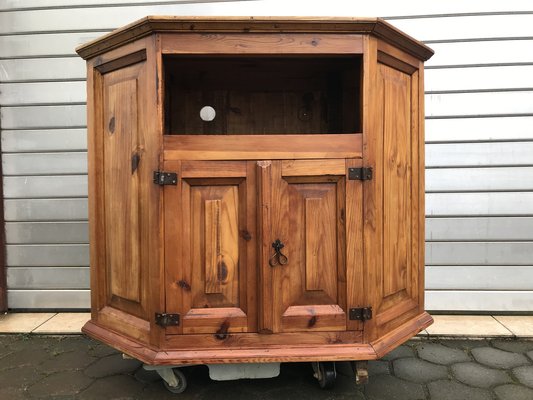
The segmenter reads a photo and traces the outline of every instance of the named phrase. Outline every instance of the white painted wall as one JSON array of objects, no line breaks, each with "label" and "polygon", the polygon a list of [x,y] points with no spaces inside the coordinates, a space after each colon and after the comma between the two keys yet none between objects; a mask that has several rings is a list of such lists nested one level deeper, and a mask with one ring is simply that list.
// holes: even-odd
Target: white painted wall
[{"label": "white painted wall", "polygon": [[426,302],[429,310],[478,311],[532,311],[533,304],[533,2],[528,0],[489,1],[427,0],[408,1],[376,0],[369,2],[339,1],[265,1],[217,2],[114,0],[5,0],[0,3],[0,117],[6,224],[9,302],[11,308],[87,308],[89,304],[88,278],[85,83],[85,64],[73,51],[76,46],[120,26],[147,15],[288,15],[383,16],[399,28],[431,46],[436,52],[426,68],[426,139],[427,165]]}]

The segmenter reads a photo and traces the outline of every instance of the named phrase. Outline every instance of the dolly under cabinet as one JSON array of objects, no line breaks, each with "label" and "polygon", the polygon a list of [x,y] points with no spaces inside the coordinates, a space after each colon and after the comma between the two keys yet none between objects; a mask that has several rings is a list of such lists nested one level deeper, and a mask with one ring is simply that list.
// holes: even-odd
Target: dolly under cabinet
[{"label": "dolly under cabinet", "polygon": [[[367,361],[379,358],[429,325],[432,319],[424,310],[424,208],[423,63],[433,51],[379,19],[147,17],[76,49],[87,61],[92,315],[83,332],[155,367],[197,364],[269,363],[307,361],[316,363],[317,376],[330,376],[329,361]],[[358,377],[364,377],[364,363],[357,364]]]}]

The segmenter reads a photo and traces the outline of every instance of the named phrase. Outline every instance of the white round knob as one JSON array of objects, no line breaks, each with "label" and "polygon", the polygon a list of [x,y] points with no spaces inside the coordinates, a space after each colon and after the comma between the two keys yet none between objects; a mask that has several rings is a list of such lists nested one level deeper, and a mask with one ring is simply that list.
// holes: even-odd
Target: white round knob
[{"label": "white round knob", "polygon": [[200,118],[204,121],[209,122],[214,120],[216,116],[216,112],[214,108],[210,106],[205,106],[201,108],[200,113]]}]

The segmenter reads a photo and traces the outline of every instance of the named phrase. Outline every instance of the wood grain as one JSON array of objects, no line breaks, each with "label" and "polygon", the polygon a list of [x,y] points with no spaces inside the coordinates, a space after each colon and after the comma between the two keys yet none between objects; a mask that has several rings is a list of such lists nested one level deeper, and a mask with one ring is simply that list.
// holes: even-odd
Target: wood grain
[{"label": "wood grain", "polygon": [[312,33],[316,35],[337,34],[341,33],[354,35],[355,34],[374,35],[399,48],[425,61],[433,55],[433,51],[428,47],[406,35],[380,18],[313,17],[213,17],[149,16],[134,22],[109,34],[78,47],[76,50],[85,60],[155,32],[173,32],[177,33],[194,31],[200,33],[223,33],[252,32],[252,34],[261,32],[296,33]]},{"label": "wood grain", "polygon": [[265,135],[261,136],[247,135],[222,135],[210,136],[207,141],[200,136],[194,135],[164,135],[164,160],[250,160],[324,158],[362,158],[362,134],[345,134],[343,135]]},{"label": "wood grain", "polygon": [[[187,162],[185,167],[195,178],[185,177],[178,168],[185,166],[177,161],[166,161],[165,165],[175,170],[180,178],[178,185],[165,187],[165,217],[167,229],[165,233],[165,254],[167,274],[167,310],[181,314],[183,322],[181,327],[167,328],[167,333],[212,333],[224,336],[229,332],[247,332],[249,322],[246,317],[255,313],[256,305],[248,300],[249,292],[246,277],[252,275],[253,263],[248,263],[248,250],[255,243],[248,232],[249,226],[255,215],[255,210],[249,199],[255,192],[248,188],[247,176],[247,162],[221,162],[218,166],[209,161],[206,166],[203,161]],[[219,173],[203,178],[196,177],[214,169],[218,169]]]},{"label": "wood grain", "polygon": [[161,34],[162,50],[163,54],[283,54],[362,54],[361,36],[356,34],[324,34],[319,36],[306,33],[280,33],[276,35],[266,35],[250,33],[245,35],[234,33],[213,33],[209,34],[183,33],[178,36],[171,34]]},{"label": "wood grain", "polygon": [[[88,101],[90,216],[91,220],[92,318],[83,331],[147,363],[166,365],[208,363],[367,360],[383,355],[432,322],[423,309],[423,184],[423,60],[432,51],[379,20],[337,19],[335,23],[321,19],[200,19],[149,17],[79,49],[84,55],[98,56],[89,62]],[[269,54],[299,55],[271,58],[260,71],[273,67],[277,74],[256,79],[257,88],[248,90],[253,74],[241,66],[257,66]],[[221,113],[210,127],[193,119],[202,103],[211,101]],[[155,312],[180,313],[180,325],[166,328],[155,325]],[[178,174],[176,185],[153,185],[152,172],[160,169]],[[375,316],[366,322],[349,320],[349,308],[372,306]],[[373,167],[372,180],[348,180],[348,168]],[[194,78],[208,55],[219,55],[203,81]],[[272,264],[274,240],[280,240],[288,263]],[[178,84],[181,68],[195,65],[188,77]],[[311,63],[304,78],[298,79],[304,61]],[[231,75],[236,53],[242,63]],[[200,85],[198,90],[187,89],[186,80]]]}]

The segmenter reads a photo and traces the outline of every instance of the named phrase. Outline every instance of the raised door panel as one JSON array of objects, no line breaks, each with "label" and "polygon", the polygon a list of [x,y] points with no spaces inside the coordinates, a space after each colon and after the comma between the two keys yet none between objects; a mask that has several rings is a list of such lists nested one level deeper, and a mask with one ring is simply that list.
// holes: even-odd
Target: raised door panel
[{"label": "raised door panel", "polygon": [[164,168],[178,173],[179,181],[177,186],[166,186],[164,190],[165,224],[165,261],[167,277],[167,312],[181,314],[181,327],[168,328],[167,333],[213,333],[220,337],[231,332],[248,332],[254,329],[255,306],[249,297],[253,297],[255,277],[253,271],[254,243],[255,205],[253,201],[254,191],[249,186],[254,177],[248,174],[248,162],[237,162],[167,161]]},{"label": "raised door panel", "polygon": [[[263,162],[257,165],[261,175],[260,196],[263,223],[262,232],[262,306],[265,310],[261,322],[262,330],[276,332],[323,331],[340,331],[359,328],[354,322],[347,320],[349,306],[353,306],[358,284],[362,286],[362,280],[353,272],[361,266],[362,254],[347,248],[347,242],[353,243],[353,237],[361,226],[361,213],[346,213],[346,207],[350,205],[354,195],[360,182],[346,180],[347,165],[344,159],[322,161],[294,160]],[[349,285],[352,292],[348,294],[347,275],[356,280]],[[277,251],[275,245],[278,240],[285,246]],[[353,230],[347,232],[348,223]],[[348,216],[355,221],[347,221]]]},{"label": "raised door panel", "polygon": [[104,227],[105,249],[106,305],[142,318],[146,318],[146,289],[143,282],[143,263],[145,256],[141,239],[143,232],[142,184],[144,167],[140,162],[142,150],[144,148],[143,137],[139,128],[140,113],[139,90],[139,77],[144,67],[144,62],[105,74],[102,78],[103,82],[102,96],[103,100],[103,201]]},{"label": "raised door panel", "polygon": [[[376,117],[379,119],[377,132],[381,143],[375,176],[376,184],[381,187],[381,195],[374,205],[381,210],[381,222],[376,232],[379,236],[376,243],[381,243],[382,255],[373,255],[372,259],[381,259],[375,265],[375,271],[369,271],[369,299],[372,303],[374,315],[373,319],[367,322],[371,336],[384,334],[419,312],[418,267],[418,167],[417,112],[418,96],[416,83],[419,76],[416,72],[412,75],[382,63],[378,63],[376,92],[378,108]],[[366,240],[377,240],[368,236]]]}]

